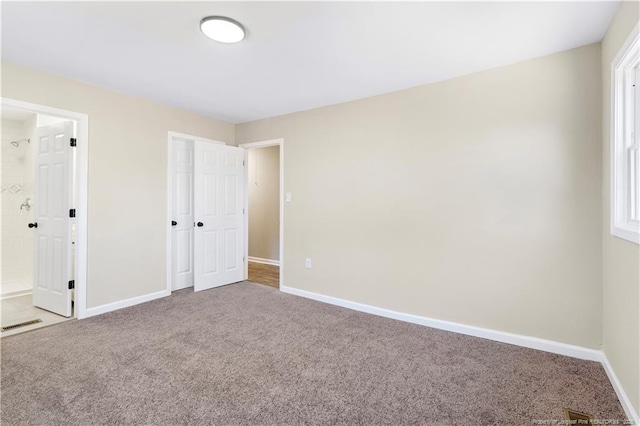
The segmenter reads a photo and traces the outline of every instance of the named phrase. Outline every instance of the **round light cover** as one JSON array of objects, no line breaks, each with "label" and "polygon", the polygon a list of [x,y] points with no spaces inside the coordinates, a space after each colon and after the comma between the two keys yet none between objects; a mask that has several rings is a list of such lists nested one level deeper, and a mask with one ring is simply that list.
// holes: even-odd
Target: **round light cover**
[{"label": "round light cover", "polygon": [[208,37],[216,41],[224,43],[235,43],[244,39],[245,35],[245,29],[240,23],[230,18],[219,16],[210,16],[202,19],[200,23],[201,31]]}]

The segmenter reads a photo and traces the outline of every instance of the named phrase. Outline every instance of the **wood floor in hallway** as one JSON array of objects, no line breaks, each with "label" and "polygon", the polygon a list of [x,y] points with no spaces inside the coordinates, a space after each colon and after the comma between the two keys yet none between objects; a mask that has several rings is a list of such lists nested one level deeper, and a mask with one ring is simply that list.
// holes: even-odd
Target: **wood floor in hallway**
[{"label": "wood floor in hallway", "polygon": [[252,282],[269,286],[275,288],[279,288],[279,266],[268,265],[249,261],[248,280]]}]

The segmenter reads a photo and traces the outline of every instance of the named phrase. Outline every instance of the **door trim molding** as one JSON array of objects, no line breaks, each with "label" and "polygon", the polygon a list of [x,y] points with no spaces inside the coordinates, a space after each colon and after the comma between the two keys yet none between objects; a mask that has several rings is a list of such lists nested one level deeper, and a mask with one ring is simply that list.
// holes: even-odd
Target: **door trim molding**
[{"label": "door trim molding", "polygon": [[177,140],[193,142],[195,148],[195,142],[200,141],[217,144],[226,145],[226,143],[219,141],[172,131],[168,131],[167,148],[167,207],[165,224],[166,228],[166,283],[165,290],[169,296],[172,291],[172,230],[171,223],[173,196],[172,192],[173,188],[173,163],[174,159],[173,142]]},{"label": "door trim molding", "polygon": [[274,146],[279,146],[279,180],[279,204],[280,208],[279,215],[279,285],[281,290],[284,286],[284,201],[285,197],[284,190],[284,138],[266,140],[241,144],[237,145],[245,150],[244,160],[246,165],[244,169],[245,201],[246,214],[244,219],[245,223],[245,270],[244,279],[248,280],[248,264],[250,259],[248,251],[249,249],[249,226],[248,173],[248,154],[249,150]]},{"label": "door trim molding", "polygon": [[74,273],[75,289],[75,303],[74,316],[79,319],[87,317],[87,263],[88,207],[88,161],[89,139],[89,114],[81,113],[3,97],[0,101],[1,105],[26,110],[34,113],[48,115],[77,121],[76,170],[76,229],[75,252],[75,269]]}]

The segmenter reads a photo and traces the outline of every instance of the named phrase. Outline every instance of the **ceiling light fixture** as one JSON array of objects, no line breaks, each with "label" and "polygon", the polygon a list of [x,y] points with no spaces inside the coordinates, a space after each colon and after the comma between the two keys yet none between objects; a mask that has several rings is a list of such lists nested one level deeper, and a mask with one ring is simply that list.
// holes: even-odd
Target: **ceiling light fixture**
[{"label": "ceiling light fixture", "polygon": [[202,19],[200,23],[201,31],[208,37],[216,41],[224,43],[234,43],[244,40],[246,32],[244,27],[238,22],[228,17],[216,16],[210,16]]}]

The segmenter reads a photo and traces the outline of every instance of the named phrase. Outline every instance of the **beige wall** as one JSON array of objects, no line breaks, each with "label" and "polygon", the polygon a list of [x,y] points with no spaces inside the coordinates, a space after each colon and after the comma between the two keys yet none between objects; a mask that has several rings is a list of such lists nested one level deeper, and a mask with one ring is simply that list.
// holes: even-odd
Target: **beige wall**
[{"label": "beige wall", "polygon": [[169,130],[230,142],[234,141],[234,125],[145,100],[54,76],[12,64],[2,62],[2,96],[88,114],[90,138],[88,184],[88,274],[87,307],[93,307],[155,292],[165,289],[166,225],[168,220],[166,211],[167,181],[167,134]]},{"label": "beige wall", "polygon": [[279,184],[280,180],[279,173],[279,164],[280,146],[273,146],[265,148],[253,149],[249,151],[248,160],[248,182],[249,214],[249,256],[279,261]]},{"label": "beige wall", "polygon": [[602,42],[603,137],[602,155],[603,159],[603,294],[603,349],[637,412],[640,412],[640,245],[610,235],[610,153],[611,75],[611,63],[638,21],[640,13],[638,2],[622,2]]},{"label": "beige wall", "polygon": [[[241,143],[284,137],[285,192],[292,192],[293,202],[285,205],[284,285],[394,310],[599,349],[601,338],[601,98],[600,45],[589,46],[485,72],[353,102],[237,125],[236,142]],[[313,269],[305,269],[304,257],[312,257]],[[584,314],[574,314],[577,306]]]}]

